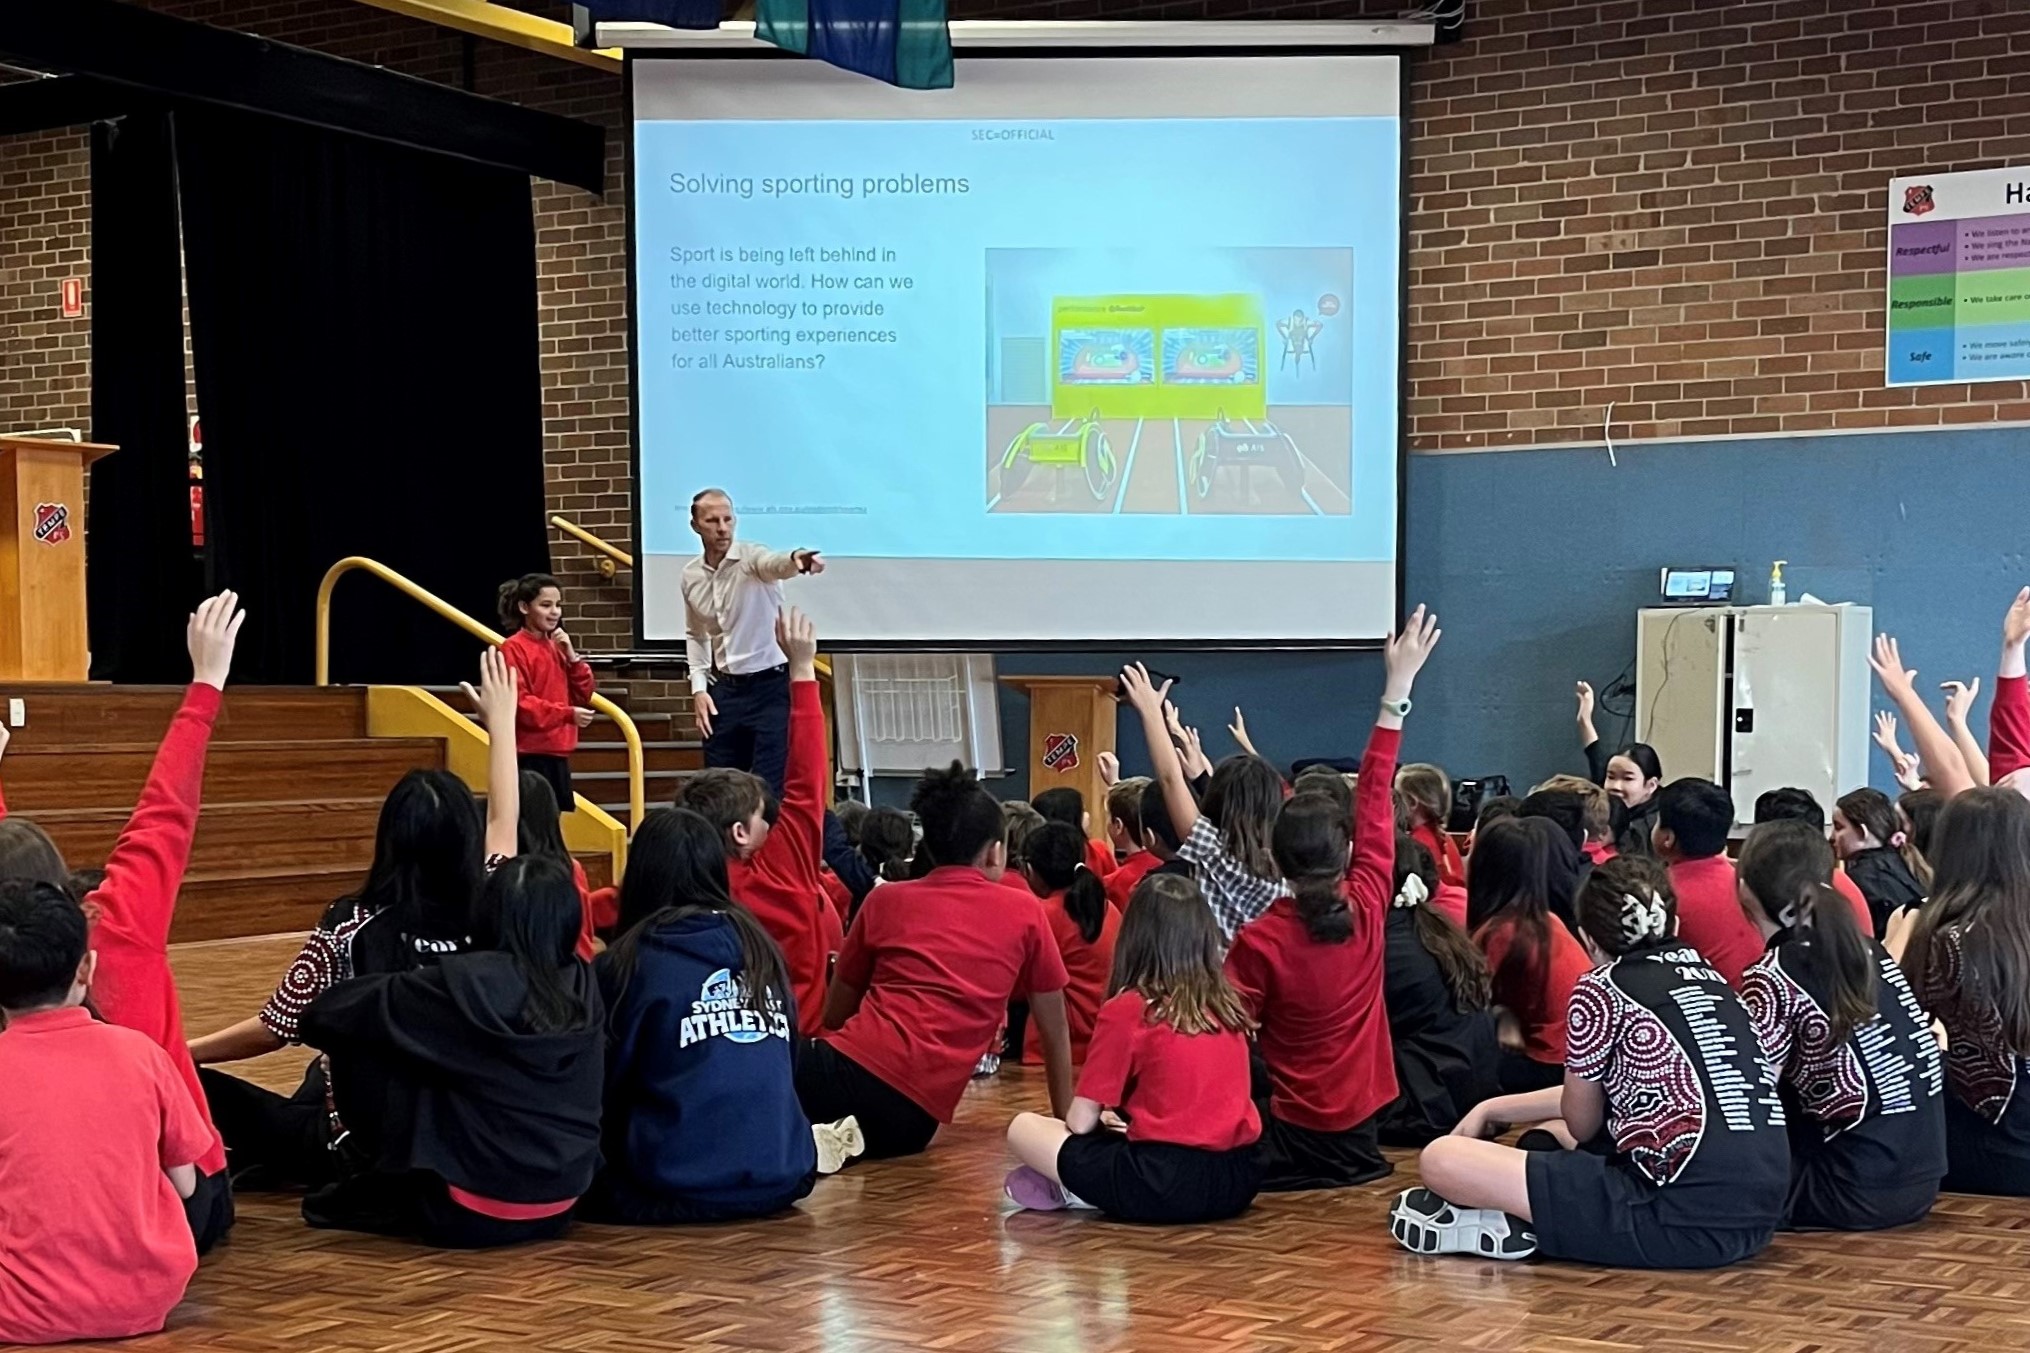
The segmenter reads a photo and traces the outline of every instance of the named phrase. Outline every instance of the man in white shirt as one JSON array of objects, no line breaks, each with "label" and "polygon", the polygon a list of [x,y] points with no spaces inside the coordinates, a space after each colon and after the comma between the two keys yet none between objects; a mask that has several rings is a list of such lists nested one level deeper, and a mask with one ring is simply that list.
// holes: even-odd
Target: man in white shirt
[{"label": "man in white shirt", "polygon": [[823,573],[825,564],[816,550],[774,551],[756,543],[734,541],[736,516],[728,494],[709,488],[693,497],[690,520],[704,551],[684,567],[680,583],[687,611],[687,656],[695,709],[707,766],[746,769],[761,777],[775,795],[781,792],[787,748],[789,701],[787,658],[775,640],[775,624],[782,605],[781,582],[791,577]]}]

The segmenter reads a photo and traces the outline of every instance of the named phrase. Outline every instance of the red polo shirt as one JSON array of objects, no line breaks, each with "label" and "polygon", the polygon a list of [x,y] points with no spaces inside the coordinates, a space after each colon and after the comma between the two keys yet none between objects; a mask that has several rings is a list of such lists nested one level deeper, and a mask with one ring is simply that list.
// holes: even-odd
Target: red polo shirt
[{"label": "red polo shirt", "polygon": [[192,1234],[166,1169],[195,1164],[213,1146],[213,1134],[165,1053],[141,1032],[95,1021],[85,1009],[72,1007],[19,1016],[0,1035],[0,1343],[42,1343],[127,1337],[160,1330],[198,1266]]},{"label": "red polo shirt", "polygon": [[1003,1025],[1011,997],[1063,991],[1069,979],[1040,900],[1031,894],[1018,895],[970,866],[946,866],[916,880],[885,885],[868,894],[839,953],[835,979],[865,992],[858,1008],[829,1039],[839,1052],[941,1121],[948,1122],[978,1062]]},{"label": "red polo shirt", "polygon": [[1161,863],[1154,854],[1146,850],[1140,850],[1129,855],[1112,874],[1106,877],[1105,886],[1108,902],[1115,910],[1125,912],[1129,900],[1138,884]]},{"label": "red polo shirt", "polygon": [[[1121,914],[1110,906],[1105,907],[1100,932],[1094,940],[1088,942],[1065,910],[1062,890],[1043,900],[1043,907],[1068,977],[1064,992],[1073,1062],[1083,1062],[1112,971]],[[1035,1021],[1029,1021],[1021,1054],[1022,1062],[1039,1062],[1042,1057],[1042,1034]]]},{"label": "red polo shirt", "polygon": [[1249,1145],[1261,1136],[1260,1116],[1249,1095],[1248,1041],[1244,1034],[1228,1030],[1186,1036],[1167,1024],[1148,1021],[1146,1002],[1139,992],[1128,990],[1116,995],[1102,1007],[1076,1091],[1077,1095],[1118,1111],[1128,1120],[1127,1139],[1224,1152]]},{"label": "red polo shirt", "polygon": [[1736,870],[1725,854],[1671,864],[1668,873],[1677,898],[1679,938],[1698,950],[1722,975],[1730,987],[1739,989],[1745,969],[1765,953],[1765,941],[1741,908],[1736,885]]}]

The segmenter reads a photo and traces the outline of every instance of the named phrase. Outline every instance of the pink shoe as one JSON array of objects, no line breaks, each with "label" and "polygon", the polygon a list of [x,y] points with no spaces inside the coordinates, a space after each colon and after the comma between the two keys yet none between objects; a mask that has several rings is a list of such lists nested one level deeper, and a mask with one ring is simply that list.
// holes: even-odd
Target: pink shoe
[{"label": "pink shoe", "polygon": [[1004,1182],[1004,1190],[1007,1196],[1023,1209],[1045,1211],[1062,1209],[1068,1206],[1067,1196],[1064,1190],[1046,1176],[1028,1166],[1020,1166],[1009,1173]]}]

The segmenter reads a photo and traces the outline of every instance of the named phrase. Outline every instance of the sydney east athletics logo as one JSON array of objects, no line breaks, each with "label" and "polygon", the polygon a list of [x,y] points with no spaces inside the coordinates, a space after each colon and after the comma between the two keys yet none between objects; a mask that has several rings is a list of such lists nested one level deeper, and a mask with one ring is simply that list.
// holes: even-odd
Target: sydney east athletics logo
[{"label": "sydney east athletics logo", "polygon": [[1906,188],[1902,209],[1905,214],[1921,216],[1935,209],[1934,191],[1932,185],[1914,185]]},{"label": "sydney east athletics logo", "polygon": [[711,974],[703,984],[700,995],[680,1024],[680,1049],[714,1037],[723,1037],[737,1044],[758,1043],[772,1037],[788,1040],[789,1032],[786,1016],[779,1001],[771,994],[766,1013],[755,1010],[746,1003],[745,985],[732,977],[729,969],[720,969]]},{"label": "sydney east athletics logo", "polygon": [[39,503],[35,509],[34,538],[38,541],[52,546],[61,544],[71,539],[72,531],[69,522],[69,508],[62,503]]}]

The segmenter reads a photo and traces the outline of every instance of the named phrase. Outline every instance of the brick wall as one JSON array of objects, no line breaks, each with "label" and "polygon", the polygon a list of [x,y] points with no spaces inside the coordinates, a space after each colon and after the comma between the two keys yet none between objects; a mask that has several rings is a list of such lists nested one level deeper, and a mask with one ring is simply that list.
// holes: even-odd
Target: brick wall
[{"label": "brick wall", "polygon": [[1882,388],[1887,181],[1896,174],[2030,163],[2030,6],[2015,0],[1792,0],[1758,5],[1695,0],[1481,0],[1467,42],[1429,57],[1413,81],[1409,373],[1412,446],[1420,450],[1598,439],[1610,403],[1617,438],[1662,438],[2030,420],[2030,386],[2017,382],[1890,390]]},{"label": "brick wall", "polygon": [[55,427],[89,428],[89,292],[85,318],[66,320],[60,316],[61,279],[89,275],[89,137],[82,129],[29,136],[0,137],[0,431]]},{"label": "brick wall", "polygon": [[[1891,391],[1880,388],[1885,188],[1892,174],[2030,161],[2030,7],[2010,0],[1812,0],[1742,5],[1711,0],[1474,0],[1468,41],[1418,57],[1412,78],[1409,434],[1420,451],[1597,439],[1610,402],[1617,440],[2030,419],[2030,391],[2018,383]],[[151,7],[453,84],[611,126],[607,196],[536,184],[547,468],[551,507],[624,546],[630,544],[622,104],[614,76],[405,20],[351,0],[146,0]],[[85,268],[84,136],[0,139],[0,394],[9,424],[83,421],[86,415],[85,321],[55,321],[54,277]],[[1393,14],[1394,0],[954,0],[954,14],[1003,17],[1346,17]],[[628,574],[604,583],[580,545],[553,534],[554,563],[570,589],[575,629],[596,650],[629,640]]]}]

